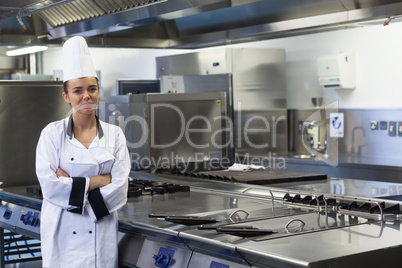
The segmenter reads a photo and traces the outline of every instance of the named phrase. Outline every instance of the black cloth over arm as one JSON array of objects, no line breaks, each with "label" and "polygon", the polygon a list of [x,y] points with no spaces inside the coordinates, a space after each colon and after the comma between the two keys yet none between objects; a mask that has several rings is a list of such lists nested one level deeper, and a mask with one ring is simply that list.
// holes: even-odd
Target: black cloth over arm
[{"label": "black cloth over arm", "polygon": [[101,196],[100,188],[97,188],[89,192],[88,197],[89,202],[98,221],[102,219],[104,217],[110,214],[106,206],[102,194]]},{"label": "black cloth over arm", "polygon": [[85,189],[86,179],[85,177],[73,177],[72,189],[70,195],[69,201],[69,205],[74,206],[77,208],[70,209],[67,211],[75,213],[82,214],[83,210],[83,205],[85,193]]}]

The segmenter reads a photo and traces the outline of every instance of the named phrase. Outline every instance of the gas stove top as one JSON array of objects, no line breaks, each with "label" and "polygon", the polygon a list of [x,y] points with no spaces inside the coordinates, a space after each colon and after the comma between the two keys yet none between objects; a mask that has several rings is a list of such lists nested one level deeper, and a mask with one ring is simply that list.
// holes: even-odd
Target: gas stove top
[{"label": "gas stove top", "polygon": [[190,186],[163,182],[159,182],[148,180],[141,179],[129,178],[128,197],[138,197],[144,195],[149,195],[160,194],[162,195],[168,193],[172,194],[178,192],[190,192]]}]

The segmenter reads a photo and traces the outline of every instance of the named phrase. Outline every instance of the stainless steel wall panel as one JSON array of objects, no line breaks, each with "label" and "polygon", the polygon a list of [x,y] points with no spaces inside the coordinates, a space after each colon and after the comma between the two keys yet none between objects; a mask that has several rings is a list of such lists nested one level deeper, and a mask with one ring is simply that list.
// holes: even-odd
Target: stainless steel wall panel
[{"label": "stainless steel wall panel", "polygon": [[[370,156],[374,158],[387,158],[402,159],[399,150],[395,149],[402,146],[402,136],[398,136],[398,131],[395,136],[389,136],[389,121],[398,123],[402,121],[402,109],[339,109],[339,113],[344,113],[344,137],[336,139],[339,155],[360,156]],[[289,122],[295,130],[292,142],[294,146],[292,151],[296,153],[307,153],[307,150],[304,148],[300,133],[297,132],[298,124],[306,119],[317,111],[320,111],[320,115],[322,119],[320,122],[321,130],[321,141],[327,140],[334,141],[327,135],[330,122],[324,109],[303,109],[299,110],[288,110],[293,119]],[[383,121],[387,123],[387,128],[383,130],[371,130],[370,123],[372,120],[378,122]],[[308,139],[307,135],[303,136]]]},{"label": "stainless steel wall panel", "polygon": [[240,102],[242,110],[261,110],[279,108],[286,108],[286,83],[285,52],[283,49],[258,49],[260,48],[246,49],[241,48],[232,50],[232,58],[233,64],[232,66],[234,98],[234,109],[237,110]]},{"label": "stainless steel wall panel", "polygon": [[246,161],[255,156],[262,157],[267,157],[266,159],[288,152],[288,134],[287,109],[265,109],[263,110],[235,111],[234,116],[237,127],[235,130],[235,146],[236,157],[249,157],[242,161]]},{"label": "stainless steel wall panel", "polygon": [[15,69],[24,69],[24,56],[8,57],[10,56],[0,56],[0,71],[2,72],[5,70],[10,69],[8,70]]},{"label": "stainless steel wall panel", "polygon": [[216,49],[212,50],[207,50],[193,53],[189,53],[170,56],[157,57],[156,60],[157,69],[156,73],[158,78],[164,75],[198,75],[219,74],[232,73],[231,56],[230,49]]},{"label": "stainless steel wall panel", "polygon": [[36,145],[42,129],[50,122],[61,119],[67,116],[71,107],[64,100],[61,95],[62,91],[62,82],[43,81],[39,82],[31,81],[0,81],[0,180],[3,184],[3,187],[35,184],[38,183],[35,170],[35,163]]},{"label": "stainless steel wall panel", "polygon": [[[188,77],[199,75],[198,85],[193,86],[185,84],[185,93],[188,88],[195,88],[201,92],[210,91],[201,89],[208,84],[206,77],[202,83],[202,77],[230,74],[232,78],[231,89],[232,106],[228,111],[232,111],[234,146],[235,154],[243,155],[249,153],[254,155],[265,156],[271,153],[288,153],[287,135],[286,110],[286,74],[285,53],[284,49],[246,48],[223,48],[221,49],[214,49],[197,52],[156,58],[157,72],[157,77],[163,77],[171,75],[182,75],[184,80]],[[257,125],[252,136],[243,134],[245,129],[250,128],[253,124]],[[281,133],[272,133],[273,122],[279,122]],[[272,143],[273,138],[279,138],[274,148],[263,145]]]}]

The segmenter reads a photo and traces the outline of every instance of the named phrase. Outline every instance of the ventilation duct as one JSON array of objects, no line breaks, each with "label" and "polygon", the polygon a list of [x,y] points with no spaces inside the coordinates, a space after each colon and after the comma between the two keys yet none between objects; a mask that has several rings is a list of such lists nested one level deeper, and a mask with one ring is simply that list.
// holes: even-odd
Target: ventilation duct
[{"label": "ventilation duct", "polygon": [[77,0],[73,1],[60,1],[50,6],[42,7],[42,8],[21,13],[20,16],[25,16],[37,12],[41,18],[47,22],[53,28],[69,24],[92,19],[98,17],[132,9],[144,7],[158,3],[168,1],[166,0],[149,0],[151,1],[143,0],[91,0]]},{"label": "ventilation duct", "polygon": [[60,45],[70,36],[79,35],[86,36],[90,46],[113,47],[190,48],[196,48],[270,39],[354,27],[369,26],[373,24],[378,25],[396,22],[402,13],[402,2],[398,0],[288,0],[281,1],[263,0],[20,0],[2,0],[0,4],[0,45]]}]

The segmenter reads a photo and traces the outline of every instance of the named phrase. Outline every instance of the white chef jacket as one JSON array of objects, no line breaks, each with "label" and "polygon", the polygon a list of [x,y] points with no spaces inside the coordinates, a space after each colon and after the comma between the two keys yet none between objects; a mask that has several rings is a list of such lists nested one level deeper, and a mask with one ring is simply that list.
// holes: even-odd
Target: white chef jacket
[{"label": "white chef jacket", "polygon": [[[74,137],[72,116],[65,119],[51,123],[43,129],[37,146],[36,157],[36,172],[41,186],[43,197],[40,224],[43,266],[54,268],[61,267],[76,268],[103,267],[108,268],[117,267],[117,227],[118,221],[117,210],[123,206],[127,200],[128,179],[130,168],[130,160],[123,131],[119,127],[98,120],[98,133],[88,150]],[[87,193],[89,185],[89,177],[111,173],[112,180],[110,184]],[[71,176],[57,178],[55,170],[59,167]]]}]

